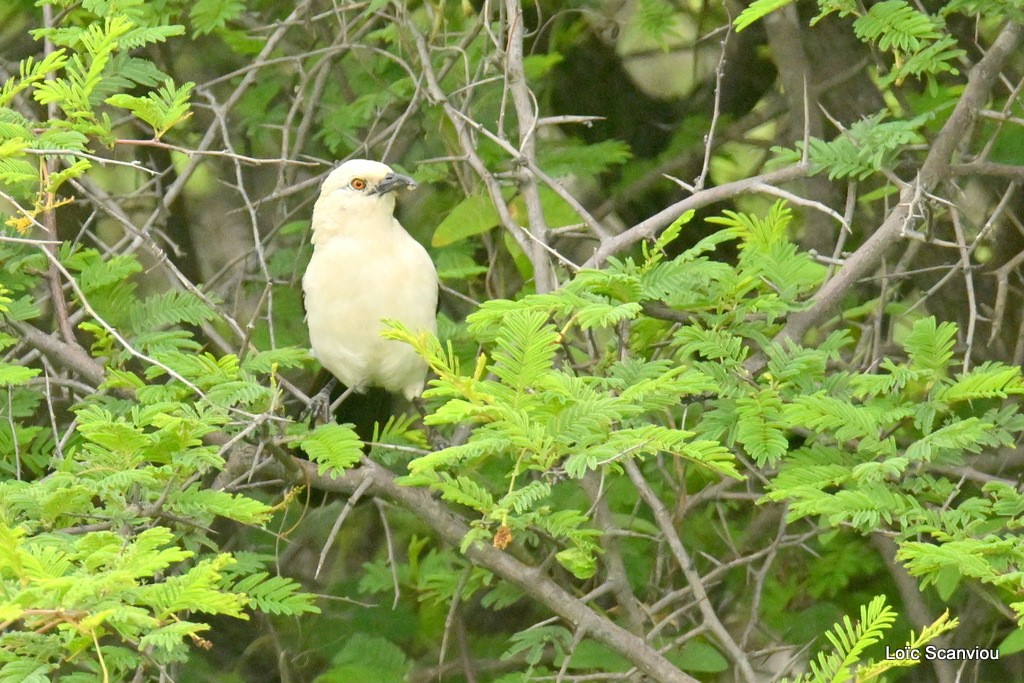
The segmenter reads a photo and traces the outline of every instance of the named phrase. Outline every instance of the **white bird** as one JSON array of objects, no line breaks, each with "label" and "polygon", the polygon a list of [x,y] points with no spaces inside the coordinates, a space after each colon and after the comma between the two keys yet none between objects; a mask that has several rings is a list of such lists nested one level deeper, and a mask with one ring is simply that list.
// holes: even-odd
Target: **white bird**
[{"label": "white bird", "polygon": [[367,159],[349,160],[330,173],[323,184],[312,214],[312,240],[314,251],[302,280],[310,341],[314,354],[323,366],[352,390],[362,391],[371,386],[402,394],[410,401],[422,393],[427,371],[427,363],[403,342],[381,338],[383,319],[396,319],[414,331],[436,332],[438,280],[434,265],[424,247],[406,232],[393,214],[397,189],[416,187],[413,179],[395,172],[387,165]]}]

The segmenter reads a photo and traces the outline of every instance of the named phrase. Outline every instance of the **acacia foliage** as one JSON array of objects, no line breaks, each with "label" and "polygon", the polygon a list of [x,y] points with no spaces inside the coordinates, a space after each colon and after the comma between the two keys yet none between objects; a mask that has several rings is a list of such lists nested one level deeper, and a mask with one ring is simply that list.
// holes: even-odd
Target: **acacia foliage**
[{"label": "acacia foliage", "polygon": [[[1008,269],[992,256],[1016,185],[981,195],[981,219],[950,202],[963,189],[940,142],[961,132],[964,171],[1009,173],[1020,93],[992,88],[998,72],[1020,73],[1006,58],[985,70],[1020,35],[1013,6],[954,2],[932,16],[900,0],[871,5],[821,2],[818,24],[835,13],[874,59],[871,84],[888,104],[851,125],[794,139],[779,117],[732,118],[731,110],[687,111],[654,158],[622,139],[592,139],[586,111],[557,109],[564,65],[588,50],[601,2],[574,2],[565,14],[517,3],[298,3],[293,7],[219,0],[44,3],[46,11],[2,10],[34,25],[32,55],[12,58],[0,95],[0,188],[6,223],[0,238],[0,414],[1,677],[14,680],[177,679],[275,676],[330,681],[490,678],[511,681],[640,670],[656,680],[754,679],[764,671],[806,680],[868,679],[914,662],[879,661],[880,645],[1001,645],[1007,655],[1022,648],[1021,492],[997,459],[1013,454],[1024,424],[1016,406],[1024,388],[1016,358],[977,350],[979,312],[971,272],[991,265],[1001,285],[990,309],[993,341],[1008,314]],[[398,160],[425,188],[403,218],[431,248],[446,290],[438,339],[395,326],[388,334],[414,346],[432,366],[424,427],[406,415],[379,425],[368,444],[347,423],[310,427],[301,414],[312,369],[295,285],[307,258],[308,203],[329,160],[356,155]],[[645,46],[677,56],[686,49],[687,10],[664,0],[638,0],[620,25]],[[929,298],[928,282],[906,276],[918,244],[949,251],[936,268],[962,277],[970,306],[965,315]],[[897,272],[832,293],[855,268],[875,270],[862,227],[900,217]],[[802,248],[814,221],[793,207],[809,205],[836,222],[833,259]],[[682,202],[645,190],[679,167],[698,176]],[[946,19],[976,13],[984,58],[947,26]],[[777,182],[817,175],[845,183],[846,199]],[[734,25],[750,32],[787,3],[753,2]],[[1002,113],[1002,123],[970,137],[961,121],[983,114],[972,97]],[[692,210],[724,197],[736,204],[698,217]],[[345,503],[315,504],[318,491],[345,493]],[[786,195],[790,203],[746,196],[747,190]],[[189,61],[191,40],[205,50],[201,66]]]}]

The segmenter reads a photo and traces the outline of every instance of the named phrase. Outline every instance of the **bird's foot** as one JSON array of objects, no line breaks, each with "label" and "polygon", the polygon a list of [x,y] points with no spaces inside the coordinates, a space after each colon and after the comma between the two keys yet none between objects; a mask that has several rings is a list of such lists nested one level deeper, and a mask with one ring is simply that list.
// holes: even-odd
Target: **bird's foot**
[{"label": "bird's foot", "polygon": [[443,450],[452,446],[452,442],[435,429],[426,424],[427,412],[423,401],[421,397],[416,397],[411,399],[411,403],[419,415],[424,434],[428,442],[435,451]]},{"label": "bird's foot", "polygon": [[446,449],[452,446],[451,442],[436,430],[424,425],[424,433],[433,450],[438,451]]},{"label": "bird's foot", "polygon": [[306,412],[308,414],[311,426],[326,424],[333,421],[332,417],[331,392],[336,383],[336,379],[332,378],[318,393],[311,397]]}]

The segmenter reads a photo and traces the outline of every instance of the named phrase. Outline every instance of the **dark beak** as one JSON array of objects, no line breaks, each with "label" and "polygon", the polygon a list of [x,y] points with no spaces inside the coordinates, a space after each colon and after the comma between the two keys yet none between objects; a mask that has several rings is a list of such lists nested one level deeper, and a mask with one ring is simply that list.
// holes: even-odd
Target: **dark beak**
[{"label": "dark beak", "polygon": [[389,173],[379,182],[373,191],[372,194],[382,195],[400,188],[405,187],[411,189],[415,189],[417,185],[415,181],[410,177],[401,174],[393,173]]}]

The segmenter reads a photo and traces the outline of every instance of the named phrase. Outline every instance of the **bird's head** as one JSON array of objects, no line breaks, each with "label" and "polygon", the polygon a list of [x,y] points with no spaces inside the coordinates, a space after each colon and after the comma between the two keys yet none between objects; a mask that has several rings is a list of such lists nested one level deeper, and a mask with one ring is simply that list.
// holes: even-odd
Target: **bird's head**
[{"label": "bird's head", "polygon": [[321,194],[343,192],[352,197],[366,196],[371,197],[383,197],[401,188],[415,189],[417,183],[410,177],[396,173],[387,164],[365,159],[354,159],[345,162],[329,174],[322,185]]},{"label": "bird's head", "polygon": [[394,172],[388,165],[375,161],[363,159],[353,159],[343,163],[329,174],[322,184],[320,195],[316,203],[313,216],[314,243],[318,232],[345,232],[347,228],[357,229],[361,226],[369,226],[384,218],[388,226],[395,207],[395,192],[403,188],[416,188],[416,182],[410,177]]}]

